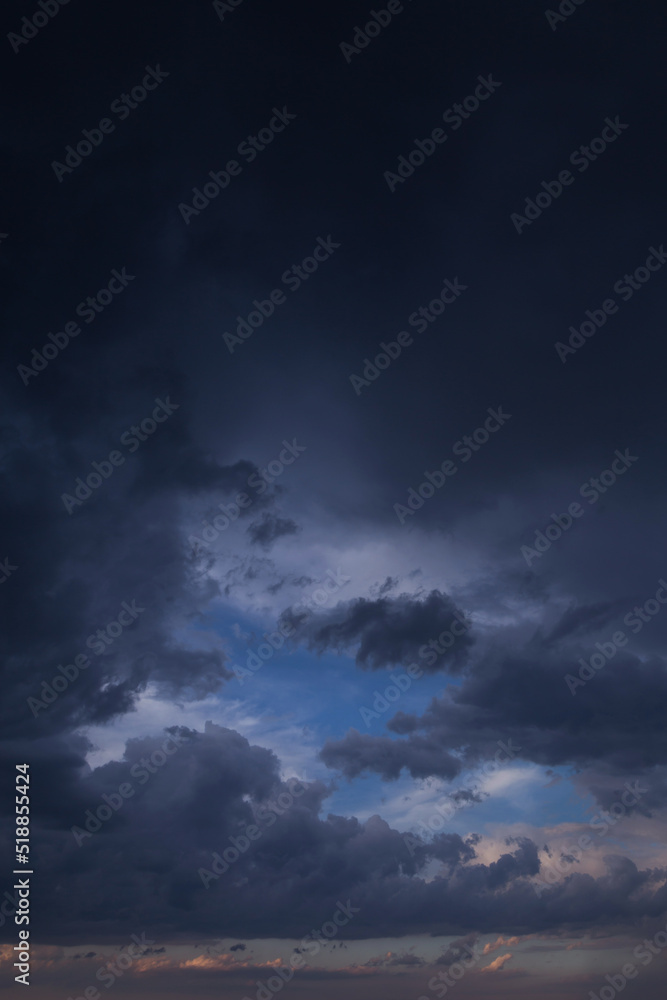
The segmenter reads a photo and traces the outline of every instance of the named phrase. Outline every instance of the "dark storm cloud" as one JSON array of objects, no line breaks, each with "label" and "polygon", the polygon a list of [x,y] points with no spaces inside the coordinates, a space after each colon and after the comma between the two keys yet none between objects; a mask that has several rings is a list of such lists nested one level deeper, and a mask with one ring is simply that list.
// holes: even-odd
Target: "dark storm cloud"
[{"label": "dark storm cloud", "polygon": [[462,760],[444,751],[439,741],[416,737],[410,741],[409,760],[408,765],[405,745],[391,738],[360,733],[353,728],[342,741],[327,741],[322,750],[321,757],[328,766],[340,770],[347,778],[353,778],[366,771],[378,772],[385,780],[396,780],[404,767],[408,768],[413,777],[420,778],[435,776],[451,780],[459,774],[463,767]]},{"label": "dark storm cloud", "polygon": [[[583,626],[572,629],[573,615],[570,611],[564,615],[565,626],[554,629],[546,640],[539,632],[519,650],[504,649],[501,635],[494,638],[494,650],[468,666],[460,684],[434,699],[422,716],[398,712],[387,724],[388,730],[407,739],[374,736],[351,730],[343,740],[329,740],[321,752],[324,762],[350,776],[369,770],[393,778],[404,768],[416,778],[429,774],[444,778],[493,754],[498,741],[511,739],[520,749],[517,757],[545,766],[568,765],[613,770],[620,776],[649,774],[654,768],[667,765],[667,737],[660,721],[667,709],[667,676],[664,661],[654,655],[643,659],[622,648],[587,683],[572,690],[565,677],[578,677],[579,659],[591,650],[579,644]],[[588,621],[589,629],[597,629],[607,617],[589,609],[577,621]],[[664,782],[659,773],[651,784],[654,805]],[[559,644],[553,636],[559,633],[566,638]]]},{"label": "dark storm cloud", "polygon": [[[107,518],[103,532],[97,515],[73,524],[62,510],[47,509],[41,518],[36,510],[11,513],[8,520],[16,524],[15,544],[20,551],[21,573],[17,573],[12,590],[5,592],[11,615],[3,639],[7,677],[11,679],[11,698],[4,698],[5,726],[35,733],[87,721],[103,721],[129,709],[151,679],[171,690],[212,691],[228,674],[221,651],[178,650],[169,639],[174,614],[196,613],[199,604],[197,590],[206,594],[206,582],[196,583],[178,536],[176,507],[166,497],[154,495],[146,505],[137,505],[121,522],[116,512],[105,504],[95,514]],[[47,710],[39,709],[36,720],[27,705],[27,697],[44,698],[43,684],[63,675],[58,666],[69,665],[79,654],[89,657],[89,664]],[[124,603],[135,608],[136,620],[109,644],[94,635],[121,615],[127,619]],[[151,524],[159,509],[163,525],[158,529]],[[92,584],[101,577],[105,580],[104,593]],[[36,532],[33,517],[41,524]],[[30,626],[39,620],[39,631]]]},{"label": "dark storm cloud", "polygon": [[471,933],[452,942],[438,958],[434,964],[441,965],[450,966],[464,957],[469,958],[470,954],[470,948],[474,945],[478,938],[477,933]]},{"label": "dark storm cloud", "polygon": [[[10,543],[8,552],[17,568],[3,589],[4,623],[1,640],[5,674],[2,716],[6,732],[38,736],[86,723],[101,723],[131,710],[149,683],[156,683],[165,695],[198,698],[218,689],[230,675],[222,648],[182,649],[171,634],[179,622],[193,621],[220,590],[207,573],[216,563],[215,549],[189,545],[181,505],[188,500],[191,519],[198,506],[203,517],[212,499],[231,501],[258,469],[247,459],[223,465],[194,443],[192,423],[192,396],[180,375],[146,366],[128,377],[122,399],[86,384],[79,392],[82,405],[88,406],[89,418],[83,422],[70,413],[68,368],[59,370],[65,384],[50,386],[46,397],[16,397],[18,431],[5,425],[2,437],[2,462],[12,489],[3,492],[0,511]],[[123,432],[151,413],[157,396],[169,402],[172,413],[144,442],[132,435],[121,444]],[[111,643],[94,635],[127,614],[125,604],[135,608],[134,618]],[[255,499],[259,509],[273,503],[280,487],[274,487]],[[66,687],[54,702],[52,684],[63,685],[61,665],[69,670]],[[107,458],[114,448],[123,455],[124,464],[114,468]],[[77,655],[87,656],[90,664],[79,671],[71,667]],[[96,467],[103,470],[93,489],[84,482]],[[109,352],[107,372],[119,367],[119,361]],[[68,512],[62,494],[75,498]]]},{"label": "dark storm cloud", "polygon": [[[230,675],[222,641],[189,642],[213,598],[230,602],[257,580],[279,590],[285,574],[252,552],[230,560],[222,532],[211,548],[185,543],[274,456],[284,435],[307,439],[308,455],[294,472],[300,507],[322,539],[393,542],[394,507],[502,402],[512,420],[409,518],[417,567],[430,543],[452,542],[458,577],[474,564],[485,579],[451,593],[470,614],[485,602],[492,611],[431,666],[460,680],[423,713],[397,714],[385,736],[330,737],[323,758],[344,773],[452,777],[512,739],[526,761],[579,768],[602,805],[630,778],[650,774],[645,811],[665,803],[665,614],[573,696],[563,680],[664,572],[662,303],[665,273],[657,274],[563,365],[554,348],[661,239],[664,38],[651,8],[584,7],[554,34],[534,4],[407,5],[400,22],[346,63],[338,47],[359,17],[358,5],[296,3],[289,18],[280,5],[255,0],[226,17],[174,0],[138,18],[134,3],[68,6],[2,67],[13,101],[5,121],[6,212],[0,269],[8,279],[6,361],[0,373],[8,417],[1,432],[3,551],[15,569],[3,584],[2,802],[11,803],[7,781],[17,759],[30,759],[36,774],[34,846],[41,865],[35,924],[45,940],[125,939],[128,927],[158,928],[165,936],[301,934],[329,918],[341,893],[361,909],[348,932],[359,935],[579,928],[589,932],[663,912],[662,871],[641,871],[627,858],[610,857],[603,878],[574,874],[538,899],[527,882],[538,864],[530,842],[515,843],[492,865],[475,864],[473,840],[437,839],[410,855],[400,834],[377,817],[365,823],[320,813],[327,789],[315,784],[222,881],[205,891],[195,872],[251,819],[251,807],[282,789],[276,757],[224,729],[188,734],[184,747],[80,849],[69,828],[160,742],[131,740],[124,759],[88,774],[89,743],[72,731],[130,713],[149,684],[179,702],[217,692]],[[302,635],[312,651],[352,651],[361,670],[408,663],[452,621],[455,599],[438,591],[416,598],[396,594],[398,574],[363,598],[313,617]],[[606,115],[622,115],[630,131],[518,236],[508,217],[564,166],[570,150],[595,135]],[[637,449],[639,464],[527,569],[519,552],[622,447]],[[59,184],[50,164],[159,58],[170,77]],[[269,118],[276,103],[297,119],[186,227],[177,206]],[[81,505],[68,514],[60,497],[168,392],[180,409]],[[501,90],[390,194],[382,175],[442,121],[442,112],[492,70]],[[16,370],[72,317],[76,304],[105,284],[112,266],[137,274],[123,294],[25,386]],[[357,396],[348,380],[440,290],[445,274],[470,290]],[[342,247],[231,355],[221,339],[329,232]],[[27,706],[122,608],[135,599],[146,610],[35,719]],[[495,624],[529,608],[536,635],[529,643]],[[283,493],[282,479],[238,515],[255,519]],[[265,515],[247,539],[269,547],[281,519]],[[448,873],[427,882],[418,875],[435,857]],[[571,610],[554,625],[551,601],[572,601]]]},{"label": "dark storm cloud", "polygon": [[[448,595],[434,590],[425,596],[399,595],[395,597],[380,596],[375,599],[360,598],[339,604],[329,612],[322,613],[310,622],[305,631],[308,647],[318,653],[333,650],[344,653],[356,647],[355,663],[364,670],[376,670],[395,664],[408,665],[416,660],[428,674],[440,670],[457,671],[466,663],[474,640],[469,631],[470,624]],[[441,653],[431,650],[427,661],[418,651],[446,631],[450,634]],[[383,586],[388,591],[395,583],[388,579]]]},{"label": "dark storm cloud", "polygon": [[[423,845],[423,857],[434,857],[453,868],[463,862],[471,862],[475,857],[474,840],[469,838],[464,841],[456,834],[436,834],[429,843]],[[416,845],[412,843],[412,847],[417,857]]]},{"label": "dark storm cloud", "polygon": [[298,526],[292,519],[279,517],[269,512],[264,512],[261,518],[253,523],[248,527],[247,532],[252,543],[260,545],[263,549],[269,549],[276,540],[285,536],[296,534],[299,530]]},{"label": "dark storm cloud", "polygon": [[619,603],[604,603],[595,605],[574,606],[564,613],[557,624],[549,634],[547,640],[556,644],[561,640],[570,637],[583,637],[596,630],[612,623],[618,618],[619,612],[624,609]]},{"label": "dark storm cloud", "polygon": [[[629,859],[609,857],[607,874],[599,878],[576,874],[539,897],[526,880],[540,871],[536,845],[528,839],[510,839],[498,860],[487,865],[476,862],[472,838],[466,843],[456,834],[443,834],[408,851],[404,836],[376,815],[364,823],[335,815],[319,816],[327,791],[322,784],[311,784],[233,865],[206,889],[197,871],[212,868],[213,852],[224,852],[254,819],[252,807],[278,800],[290,788],[279,780],[277,759],[269,750],[252,746],[241,735],[209,723],[202,734],[176,726],[169,731],[179,742],[178,749],[149,775],[146,764],[164,743],[164,737],[129,741],[124,759],[87,773],[79,750],[55,742],[45,747],[33,770],[40,787],[49,787],[49,773],[58,776],[58,785],[34,817],[33,846],[42,864],[34,901],[35,929],[41,940],[57,943],[80,935],[100,941],[119,939],[131,923],[165,944],[186,932],[216,937],[300,937],[329,917],[341,900],[359,908],[345,928],[345,937],[361,938],[421,932],[443,934],[502,930],[515,933],[616,922],[630,924],[665,907],[664,872],[639,871]],[[72,835],[72,826],[84,829],[87,809],[96,812],[129,781],[136,793],[122,802],[90,837]],[[447,874],[425,882],[419,873],[431,857],[445,861]],[[57,887],[67,880],[66,897]]]}]

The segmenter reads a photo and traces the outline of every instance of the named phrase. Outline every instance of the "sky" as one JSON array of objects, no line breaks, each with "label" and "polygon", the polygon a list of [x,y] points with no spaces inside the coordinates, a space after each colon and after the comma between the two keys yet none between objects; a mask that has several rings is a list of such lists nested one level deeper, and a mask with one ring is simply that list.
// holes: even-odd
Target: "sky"
[{"label": "sky", "polygon": [[134,998],[386,1000],[603,1000],[662,997],[667,943],[667,663],[667,558],[664,553],[663,311],[667,262],[662,153],[665,11],[660,5],[574,0],[543,4],[410,0],[324,4],[246,0],[150,5],[11,0],[3,9],[3,202],[0,239],[4,339],[0,591],[2,609],[0,983],[9,992],[30,984],[35,1000]]}]

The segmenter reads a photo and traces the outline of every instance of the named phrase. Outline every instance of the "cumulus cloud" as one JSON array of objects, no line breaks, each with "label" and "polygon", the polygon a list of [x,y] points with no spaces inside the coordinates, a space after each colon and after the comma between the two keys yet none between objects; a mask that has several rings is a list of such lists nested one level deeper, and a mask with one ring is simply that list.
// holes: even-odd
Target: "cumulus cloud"
[{"label": "cumulus cloud", "polygon": [[[364,823],[330,813],[324,819],[319,815],[330,790],[318,782],[304,783],[304,790],[272,824],[261,824],[262,836],[234,862],[233,869],[205,887],[198,870],[212,870],[213,852],[223,853],[257,817],[257,809],[276,801],[292,787],[279,779],[280,765],[275,755],[232,731],[209,723],[203,732],[175,727],[181,746],[175,754],[142,782],[139,770],[165,740],[161,738],[130,740],[124,758],[91,771],[84,763],[85,744],[46,741],[34,756],[34,781],[46,791],[33,823],[33,848],[43,862],[35,903],[35,929],[41,938],[55,943],[83,935],[96,941],[117,940],[129,923],[143,929],[162,946],[187,931],[203,936],[242,937],[281,936],[300,939],[342,900],[357,909],[340,939],[397,936],[419,932],[460,933],[472,926],[486,933],[502,927],[513,934],[612,921],[632,923],[665,906],[665,873],[639,870],[630,859],[609,857],[604,877],[574,874],[538,897],[530,884],[541,868],[536,845],[528,838],[511,838],[500,857],[484,865],[475,856],[474,840],[464,842],[457,834],[442,834],[409,850],[404,837],[376,815]],[[77,843],[72,827],[85,828],[85,819],[129,780],[136,791],[93,835]],[[441,863],[436,878],[425,878],[428,864]],[[66,878],[66,897],[58,888]],[[20,748],[10,750],[13,761]]]},{"label": "cumulus cloud", "polygon": [[[511,742],[518,760],[551,770],[554,824],[566,818],[568,780],[610,810],[630,780],[649,788],[629,810],[648,820],[667,806],[667,611],[655,615],[574,695],[564,681],[647,600],[665,573],[661,413],[664,373],[655,358],[654,329],[660,329],[658,278],[562,365],[552,344],[608,293],[620,271],[645,260],[646,225],[663,190],[648,131],[632,133],[642,183],[619,182],[616,152],[596,172],[596,197],[582,180],[519,241],[510,224],[488,227],[501,205],[520,207],[511,156],[488,157],[502,133],[510,149],[546,149],[555,164],[570,140],[555,127],[553,109],[568,105],[567,134],[592,136],[606,70],[584,91],[529,48],[529,84],[505,86],[458,133],[460,191],[430,185],[428,167],[383,211],[369,213],[381,170],[408,152],[416,99],[425,123],[474,86],[476,53],[514,45],[515,25],[502,4],[459,5],[451,94],[418,83],[439,73],[441,45],[404,47],[405,75],[373,79],[390,128],[369,129],[373,102],[353,97],[375,56],[361,53],[334,88],[325,53],[344,35],[334,4],[290,63],[294,26],[269,4],[263,41],[252,18],[233,14],[236,43],[220,61],[213,12],[187,20],[185,51],[168,18],[179,57],[159,93],[61,185],[35,183],[35,93],[46,152],[74,140],[120,68],[97,59],[88,88],[59,89],[58,64],[73,64],[99,25],[82,21],[52,46],[33,41],[47,86],[36,88],[30,59],[16,59],[28,77],[14,89],[5,270],[17,295],[8,305],[0,447],[4,558],[16,567],[0,588],[3,603],[0,810],[10,831],[13,767],[29,759],[34,779],[32,845],[40,866],[33,897],[34,927],[41,940],[76,944],[78,971],[102,960],[94,952],[145,927],[164,940],[142,959],[156,974],[229,978],[247,961],[247,979],[267,968],[240,941],[305,934],[348,898],[359,911],[344,932],[350,936],[503,934],[490,954],[500,971],[521,935],[546,932],[607,933],[610,925],[634,927],[666,909],[661,851],[610,837],[605,869],[575,863],[554,886],[535,894],[547,840],[556,858],[566,845],[520,823],[489,838],[449,831],[412,845],[383,818],[382,782],[422,781],[421,809],[432,779],[452,783]],[[269,121],[264,96],[287,64],[306,88],[287,88],[299,119],[211,206],[185,225],[176,207],[245,136]],[[323,762],[347,781],[305,781],[305,792],[207,890],[198,874],[287,789],[285,766],[256,733],[268,716],[303,774],[323,774]],[[459,270],[469,291],[441,317],[429,306],[433,323],[356,394],[349,382],[437,292]],[[290,650],[283,645],[251,685],[231,684],[230,664],[302,597],[311,598]],[[417,662],[428,676],[366,734],[347,729],[381,670]],[[152,409],[157,396],[176,403],[174,414],[68,513],[63,501]],[[646,67],[663,59],[658,33],[640,15],[622,21],[627,106],[645,103]],[[137,278],[63,349],[48,342],[121,261]],[[181,745],[142,785],[136,777],[166,737],[146,737],[142,726],[153,695],[191,714],[186,728],[159,716]],[[636,448],[637,463],[589,504],[579,486],[610,466],[616,448]],[[136,792],[79,846],[71,832],[130,779]],[[137,619],[96,654],[87,643],[117,619],[124,601],[142,607]],[[220,940],[239,943],[200,960],[170,955],[168,942]],[[398,945],[379,969],[357,967],[338,976],[406,974],[416,959]],[[91,726],[108,756],[120,729],[132,734],[121,757],[91,771]],[[220,334],[237,329],[261,302],[262,327],[229,352]],[[319,609],[316,594],[341,567],[354,583]],[[556,45],[563,65],[577,65],[581,33],[563,29]],[[317,122],[362,166],[353,186]],[[134,18],[133,52],[153,52],[154,24]],[[239,82],[233,107],[216,129],[218,92],[231,79]],[[449,5],[431,5],[429,28],[436,40],[448,34]],[[308,450],[294,466],[277,461],[282,439],[303,442]],[[512,418],[486,441],[483,421],[502,402]],[[239,733],[201,718],[227,719],[227,700],[239,698]],[[457,466],[445,484],[418,490],[446,458]],[[310,255],[318,234],[341,245],[326,263]],[[187,60],[193,53],[211,87],[189,89]],[[549,523],[549,546],[526,561],[521,553]],[[47,343],[48,353],[26,383],[17,370]],[[377,140],[370,189],[362,142],[372,132]],[[562,532],[554,524],[575,500],[585,513]],[[452,805],[480,802],[483,793],[468,786],[451,794]],[[510,812],[509,797],[486,802],[473,816]],[[296,296],[279,276],[304,262]],[[253,499],[234,516],[219,518],[241,491]],[[572,239],[572,218],[583,219],[592,244]],[[264,299],[278,282],[288,290],[283,306]],[[73,660],[84,652],[91,663],[70,681]],[[399,525],[394,506],[410,498],[410,515]],[[611,198],[624,225],[608,225]],[[469,437],[469,460],[454,446]]]},{"label": "cumulus cloud", "polygon": [[[549,767],[568,765],[599,770],[598,781],[591,775],[590,787],[606,805],[614,801],[626,778],[651,773],[652,794],[637,806],[638,810],[665,801],[665,780],[659,769],[667,765],[667,743],[660,720],[667,709],[667,672],[664,661],[655,655],[643,659],[624,648],[573,695],[565,677],[579,669],[578,659],[586,649],[579,641],[546,639],[539,631],[518,649],[514,635],[504,643],[502,633],[496,636],[494,648],[469,664],[459,684],[433,699],[422,716],[399,711],[386,724],[393,736],[362,735],[352,729],[343,739],[326,741],[321,759],[350,777],[368,771],[394,778],[405,768],[413,777],[435,776],[451,780],[463,767],[494,756],[499,742],[511,739],[518,748],[517,758]],[[617,776],[613,783],[608,780],[611,771]]]},{"label": "cumulus cloud", "polygon": [[[355,651],[355,661],[361,669],[378,670],[391,665],[408,665],[416,660],[427,673],[442,670],[457,672],[467,662],[474,640],[470,630],[470,624],[448,595],[434,589],[427,596],[403,594],[393,597],[383,595],[373,599],[360,598],[347,602],[341,602],[330,611],[320,614],[309,625],[303,638],[310,649],[320,653],[330,650],[341,652]],[[444,633],[448,633],[439,650],[427,647],[430,639],[437,642]],[[382,589],[387,592],[394,584],[388,580]],[[419,655],[423,648],[429,655]]]}]

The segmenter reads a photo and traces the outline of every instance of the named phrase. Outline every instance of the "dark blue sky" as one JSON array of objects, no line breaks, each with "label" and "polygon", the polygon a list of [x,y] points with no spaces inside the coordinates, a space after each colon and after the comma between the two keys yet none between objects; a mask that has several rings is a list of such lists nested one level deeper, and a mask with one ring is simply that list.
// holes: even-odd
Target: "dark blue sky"
[{"label": "dark blue sky", "polygon": [[[435,997],[455,981],[461,997],[601,996],[627,978],[629,996],[658,997],[659,965],[634,953],[667,924],[665,882],[667,563],[664,556],[663,311],[667,259],[663,168],[665,11],[658,5],[562,1],[561,5],[407,2],[384,5],[242,2],[88,5],[48,1],[5,9],[2,262],[4,316],[3,519],[3,764],[7,906],[3,912],[3,973],[11,983],[14,765],[31,763],[33,985],[39,1000],[84,993],[115,954],[132,963],[113,988],[128,995],[256,997],[295,954],[307,963],[280,987],[302,996]],[[302,939],[328,923],[337,930],[317,951]],[[465,945],[480,953],[458,984]],[[358,909],[345,924],[331,922],[346,902]],[[133,933],[154,941],[132,957]],[[233,847],[255,825],[252,848]]]}]

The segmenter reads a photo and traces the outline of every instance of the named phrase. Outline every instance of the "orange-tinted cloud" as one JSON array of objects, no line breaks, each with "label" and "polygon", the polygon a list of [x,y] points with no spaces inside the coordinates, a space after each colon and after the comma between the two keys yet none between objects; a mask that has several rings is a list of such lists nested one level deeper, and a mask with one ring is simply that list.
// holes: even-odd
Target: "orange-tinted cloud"
[{"label": "orange-tinted cloud", "polygon": [[482,952],[483,955],[490,954],[502,947],[515,946],[519,944],[522,938],[518,937],[503,938],[501,934],[494,942],[490,942],[485,945]]},{"label": "orange-tinted cloud", "polygon": [[513,956],[511,952],[497,958],[487,966],[480,970],[483,973],[493,972],[502,970],[506,962],[510,960]]}]

